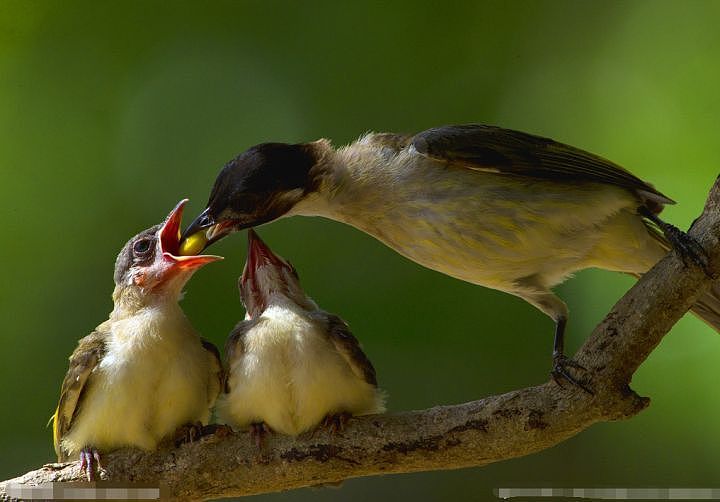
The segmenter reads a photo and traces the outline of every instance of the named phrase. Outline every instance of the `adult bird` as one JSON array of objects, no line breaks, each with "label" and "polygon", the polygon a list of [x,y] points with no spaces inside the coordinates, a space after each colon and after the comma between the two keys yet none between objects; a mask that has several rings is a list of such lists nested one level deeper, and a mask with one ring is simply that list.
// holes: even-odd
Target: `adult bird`
[{"label": "adult bird", "polygon": [[246,266],[238,284],[242,302],[246,309],[246,318],[235,327],[226,344],[226,354],[228,370],[227,387],[216,403],[219,421],[243,428],[249,427],[259,447],[264,433],[268,430],[290,435],[297,435],[324,423],[334,429],[341,427],[349,416],[381,413],[384,409],[384,394],[378,389],[375,369],[344,321],[337,316],[323,311],[301,288],[298,275],[290,263],[276,254],[250,228]]},{"label": "adult bird", "polygon": [[[217,177],[206,208],[185,232],[184,249],[201,249],[228,233],[294,215],[321,216],[349,224],[371,235],[413,261],[456,278],[516,295],[533,305],[555,320],[552,376],[579,383],[566,368],[576,365],[562,354],[568,307],[551,289],[575,272],[590,267],[624,272],[638,276],[647,271],[674,245],[683,255],[703,264],[704,252],[687,235],[657,217],[664,205],[675,203],[650,185],[612,162],[582,150],[538,136],[487,125],[472,124],[434,128],[412,136],[388,133],[371,133],[346,146],[336,149],[325,139],[303,144],[264,143],[250,148],[227,164]],[[717,287],[696,304],[692,310],[717,330],[720,325],[720,304]]]},{"label": "adult bird", "polygon": [[221,257],[207,255],[178,256],[179,231],[184,201],[179,203],[163,223],[141,232],[127,242],[117,257],[114,275],[113,309],[108,320],[102,323],[88,336],[82,338],[70,358],[69,368],[62,385],[59,403],[53,418],[54,445],[59,461],[66,461],[78,455],[89,480],[93,478],[96,461],[99,467],[100,452],[127,446],[151,450],[181,427],[199,422],[207,425],[213,405],[221,387],[222,373],[218,350],[198,335],[178,304],[184,286],[197,269]]}]

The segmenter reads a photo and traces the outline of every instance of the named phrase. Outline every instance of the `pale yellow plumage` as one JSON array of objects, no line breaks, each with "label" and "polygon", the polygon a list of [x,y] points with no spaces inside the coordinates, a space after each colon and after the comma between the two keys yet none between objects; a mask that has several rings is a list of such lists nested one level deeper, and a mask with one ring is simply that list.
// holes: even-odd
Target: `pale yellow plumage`
[{"label": "pale yellow plumage", "polygon": [[149,306],[135,312],[114,312],[109,321],[99,326],[93,337],[100,337],[104,353],[87,378],[78,407],[64,413],[75,416],[55,443],[58,455],[66,458],[76,456],[82,448],[90,445],[100,450],[109,450],[124,446],[133,446],[148,450],[154,449],[160,441],[173,433],[180,425],[198,422],[207,423],[210,416],[210,410],[220,389],[218,363],[211,352],[204,349],[198,336],[175,301],[170,304]]},{"label": "pale yellow plumage", "polygon": [[243,339],[244,349],[236,359],[229,361],[228,393],[221,395],[217,403],[217,412],[219,420],[244,428],[253,423],[265,422],[272,430],[283,434],[296,435],[315,427],[329,414],[347,412],[356,415],[379,413],[384,412],[384,397],[382,392],[353,372],[351,366],[323,332],[319,323],[309,319],[305,313],[289,304],[268,308]]},{"label": "pale yellow plumage", "polygon": [[574,271],[592,267],[635,273],[644,272],[666,253],[637,215],[638,197],[624,187],[604,183],[553,181],[479,171],[462,166],[444,165],[437,160],[418,155],[412,148],[390,152],[384,143],[369,136],[326,157],[331,166],[317,190],[297,202],[287,215],[322,216],[349,224],[375,237],[413,261],[462,280],[515,294],[525,299],[553,317],[566,312],[566,306],[549,290]]}]

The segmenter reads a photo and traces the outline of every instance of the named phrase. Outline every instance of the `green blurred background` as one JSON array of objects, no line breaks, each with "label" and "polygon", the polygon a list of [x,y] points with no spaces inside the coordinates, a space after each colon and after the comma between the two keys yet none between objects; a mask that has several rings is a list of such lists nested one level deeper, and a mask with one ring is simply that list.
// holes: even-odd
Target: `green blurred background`
[{"label": "green blurred background", "polygon": [[[680,202],[666,211],[666,218],[684,228],[698,215],[720,165],[720,2],[581,2],[575,1],[421,2],[47,2],[3,0],[0,4],[0,186],[2,212],[0,316],[2,328],[0,476],[8,478],[53,459],[50,430],[46,428],[72,348],[111,310],[112,270],[117,251],[132,234],[161,220],[181,197],[190,197],[189,216],[202,209],[218,169],[239,152],[260,141],[306,141],[325,136],[342,145],[368,130],[410,132],[447,123],[486,122],[543,135],[593,151],[624,165]],[[307,290],[324,308],[347,319],[375,364],[392,412],[460,402],[545,381],[549,370],[552,323],[519,299],[451,279],[413,264],[357,230],[322,219],[292,218],[259,229],[266,241],[296,264]],[[350,480],[339,490],[304,490],[259,498],[263,500],[364,500],[402,496],[420,500],[490,500],[493,486],[718,486],[720,400],[717,395],[720,336],[687,315],[635,375],[634,389],[654,399],[650,408],[630,421],[598,425],[549,451],[484,468]],[[199,330],[219,345],[243,313],[234,284],[244,262],[245,235],[235,235],[213,249],[227,259],[204,269],[190,284],[183,306]],[[618,274],[586,270],[558,290],[570,306],[569,347],[573,351],[633,281]]]}]

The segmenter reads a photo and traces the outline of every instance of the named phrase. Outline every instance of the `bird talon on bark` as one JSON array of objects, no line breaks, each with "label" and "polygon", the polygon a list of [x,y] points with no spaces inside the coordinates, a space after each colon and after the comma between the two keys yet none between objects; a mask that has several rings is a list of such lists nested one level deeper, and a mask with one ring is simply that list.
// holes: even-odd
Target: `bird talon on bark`
[{"label": "bird talon on bark", "polygon": [[324,419],[321,425],[329,430],[331,435],[344,431],[346,425],[352,416],[352,414],[345,412],[338,413],[328,414]]},{"label": "bird talon on bark", "polygon": [[192,443],[199,439],[204,435],[203,426],[201,422],[194,422],[196,423],[181,425],[176,431],[174,436],[175,438],[175,447],[178,447],[184,444]]},{"label": "bird talon on bark", "polygon": [[688,261],[692,261],[694,265],[699,266],[708,276],[712,276],[709,267],[709,263],[708,256],[704,248],[700,245],[698,241],[684,232],[680,231],[679,238],[679,243],[678,250],[685,266],[688,267],[689,265]]},{"label": "bird talon on bark", "polygon": [[563,388],[562,380],[566,380],[573,385],[580,388],[584,391],[590,394],[594,394],[591,388],[586,384],[572,375],[568,370],[568,368],[574,368],[586,372],[587,369],[572,359],[561,354],[553,356],[553,367],[551,371],[551,375],[556,384],[560,387]]},{"label": "bird talon on bark", "polygon": [[97,449],[90,447],[85,447],[80,453],[80,470],[85,473],[88,482],[93,482],[94,480],[96,469],[99,473],[103,468],[101,462],[101,456]]},{"label": "bird talon on bark", "polygon": [[690,267],[692,262],[692,264],[701,268],[709,275],[710,274],[708,268],[709,264],[707,254],[702,246],[692,237],[678,228],[670,224],[665,223],[661,227],[661,229],[672,245],[673,249],[677,251],[681,259],[686,267]]},{"label": "bird talon on bark", "polygon": [[640,208],[640,214],[652,221],[662,232],[669,242],[672,247],[678,254],[686,267],[690,267],[692,264],[701,268],[709,277],[710,275],[708,255],[700,243],[694,238],[677,227],[660,219],[660,217],[650,211],[646,208]]},{"label": "bird talon on bark", "polygon": [[213,435],[220,438],[231,436],[234,432],[232,428],[228,425],[224,424],[210,424],[202,427],[201,437]]},{"label": "bird talon on bark", "polygon": [[264,422],[260,422],[258,423],[252,423],[250,426],[250,437],[253,442],[258,449],[262,449],[263,444],[264,440],[267,436],[273,432],[271,428]]}]

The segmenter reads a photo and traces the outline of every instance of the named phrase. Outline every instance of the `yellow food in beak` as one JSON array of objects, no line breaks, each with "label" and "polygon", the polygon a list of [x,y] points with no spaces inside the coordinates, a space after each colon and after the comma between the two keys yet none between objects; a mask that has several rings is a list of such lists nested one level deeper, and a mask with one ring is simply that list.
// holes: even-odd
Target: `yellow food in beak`
[{"label": "yellow food in beak", "polygon": [[179,255],[184,256],[197,255],[204,249],[208,241],[205,230],[202,230],[187,237],[179,246]]}]

